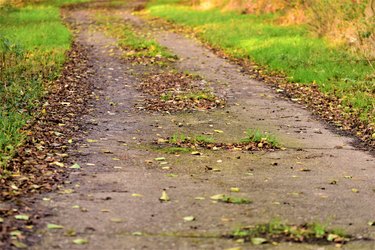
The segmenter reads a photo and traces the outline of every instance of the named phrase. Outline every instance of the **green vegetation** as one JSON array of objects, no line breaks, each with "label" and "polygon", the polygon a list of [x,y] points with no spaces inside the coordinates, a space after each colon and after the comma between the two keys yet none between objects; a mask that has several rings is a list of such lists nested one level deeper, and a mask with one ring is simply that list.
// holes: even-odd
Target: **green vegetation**
[{"label": "green vegetation", "polygon": [[191,148],[177,147],[169,147],[165,148],[162,148],[161,150],[163,153],[174,154],[186,153],[190,153],[192,150]]},{"label": "green vegetation", "polygon": [[242,139],[241,138],[241,143],[245,143],[247,144],[253,142],[258,144],[260,143],[265,144],[265,143],[269,144],[274,147],[280,146],[275,136],[267,133],[263,133],[259,130],[248,129],[246,132],[246,137]]},{"label": "green vegetation", "polygon": [[237,204],[248,204],[252,203],[252,201],[248,199],[239,197],[227,196],[225,195],[219,199],[218,200],[218,201],[226,203]]},{"label": "green vegetation", "polygon": [[149,38],[149,35],[141,32],[141,30],[135,30],[131,25],[127,24],[119,17],[113,16],[109,13],[103,11],[102,13],[96,16],[96,20],[99,25],[106,30],[107,33],[117,38],[118,38],[118,44],[121,48],[125,49],[125,57],[135,59],[143,58],[162,59],[175,59],[175,56],[171,54],[168,50],[160,45],[155,41]]},{"label": "green vegetation", "polygon": [[22,143],[24,136],[20,130],[32,116],[32,112],[40,105],[40,101],[47,89],[48,82],[56,78],[59,74],[60,70],[65,58],[65,52],[70,48],[71,38],[71,34],[62,23],[59,8],[63,3],[79,2],[71,0],[60,0],[58,1],[44,1],[17,8],[9,4],[0,7],[0,124],[0,170],[4,169],[8,160],[12,157],[16,148]]},{"label": "green vegetation", "polygon": [[295,226],[297,225],[288,225],[283,223],[278,220],[275,220],[269,223],[246,227],[235,230],[231,235],[231,237],[236,238],[241,238],[250,241],[254,244],[258,244],[278,242],[306,242],[327,243],[331,242],[340,243],[344,243],[350,240],[350,236],[346,235],[343,231],[338,229],[334,230],[328,230],[325,225],[317,223],[306,224]]},{"label": "green vegetation", "polygon": [[181,144],[185,143],[194,144],[196,143],[201,144],[206,144],[213,143],[215,142],[214,138],[205,135],[201,135],[187,136],[185,134],[181,133],[175,133],[168,139],[168,143],[173,144]]},{"label": "green vegetation", "polygon": [[313,37],[305,25],[293,25],[285,26],[277,25],[278,14],[243,15],[233,12],[222,12],[216,9],[203,11],[188,6],[178,5],[176,0],[154,0],[148,6],[148,10],[151,15],[163,18],[172,22],[194,28],[198,33],[201,39],[215,48],[219,48],[232,57],[242,59],[249,59],[264,67],[266,72],[275,72],[286,76],[289,82],[308,84],[315,83],[319,86],[319,90],[327,94],[339,97],[346,112],[358,114],[362,120],[370,124],[375,122],[374,110],[375,76],[373,66],[367,61],[351,53],[342,45],[336,45],[321,38]]}]

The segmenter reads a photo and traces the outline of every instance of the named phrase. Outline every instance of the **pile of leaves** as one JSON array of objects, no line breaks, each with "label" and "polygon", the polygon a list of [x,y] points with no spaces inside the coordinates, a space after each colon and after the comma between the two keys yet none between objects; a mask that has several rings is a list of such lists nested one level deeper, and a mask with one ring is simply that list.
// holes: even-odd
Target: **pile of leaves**
[{"label": "pile of leaves", "polygon": [[20,196],[25,197],[33,194],[51,190],[64,180],[68,167],[66,160],[68,146],[77,135],[79,128],[78,118],[86,111],[86,101],[90,98],[91,88],[87,79],[90,73],[90,69],[85,51],[79,44],[73,44],[72,49],[67,56],[70,60],[65,65],[61,77],[50,86],[48,86],[49,94],[45,97],[44,104],[36,114],[39,114],[24,128],[24,132],[27,136],[26,140],[22,146],[18,148],[14,157],[8,164],[6,169],[0,169],[0,196],[2,203],[0,207],[0,247],[8,245],[11,239],[14,246],[22,247],[24,237],[20,231],[32,230],[32,216],[20,216],[22,211],[31,213],[24,199],[19,201]]},{"label": "pile of leaves", "polygon": [[140,85],[139,90],[149,95],[144,102],[144,106],[137,106],[138,109],[143,110],[173,112],[182,111],[203,110],[207,110],[219,108],[223,108],[225,105],[225,99],[214,94],[212,90],[208,87],[208,83],[206,81],[191,75],[178,72],[166,72],[157,74],[147,77]]},{"label": "pile of leaves", "polygon": [[236,239],[243,239],[257,245],[269,243],[289,242],[304,243],[314,243],[327,244],[331,243],[340,244],[344,244],[352,238],[345,234],[340,230],[327,230],[324,225],[316,223],[297,225],[290,225],[284,224],[278,221],[274,221],[269,223],[245,227],[236,230],[228,237]]}]

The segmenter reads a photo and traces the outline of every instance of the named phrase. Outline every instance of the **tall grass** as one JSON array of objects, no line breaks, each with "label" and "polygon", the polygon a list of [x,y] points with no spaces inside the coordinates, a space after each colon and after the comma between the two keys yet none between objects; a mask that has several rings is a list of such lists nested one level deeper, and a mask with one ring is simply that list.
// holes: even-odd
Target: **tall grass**
[{"label": "tall grass", "polygon": [[5,167],[7,162],[13,155],[17,146],[23,143],[24,135],[21,131],[21,129],[33,115],[33,112],[40,104],[41,99],[48,89],[48,82],[56,78],[65,59],[65,52],[70,48],[71,40],[71,35],[67,28],[62,24],[59,7],[63,4],[69,2],[75,2],[72,0],[60,0],[58,1],[15,1],[9,1],[4,5],[0,6],[0,116],[0,173]]}]

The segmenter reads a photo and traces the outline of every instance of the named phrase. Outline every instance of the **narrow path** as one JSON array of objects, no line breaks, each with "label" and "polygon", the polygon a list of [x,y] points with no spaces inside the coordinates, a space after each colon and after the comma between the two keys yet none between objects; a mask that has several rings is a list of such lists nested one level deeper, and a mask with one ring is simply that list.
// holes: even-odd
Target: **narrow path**
[{"label": "narrow path", "polygon": [[[160,44],[168,48],[180,58],[175,67],[182,71],[197,73],[219,90],[227,93],[228,103],[225,109],[206,112],[181,113],[170,115],[137,111],[134,106],[143,99],[142,93],[136,90],[141,81],[140,75],[148,73],[147,67],[139,67],[121,59],[121,51],[116,48],[114,39],[106,36],[95,28],[95,23],[89,18],[93,11],[88,4],[86,8],[69,11],[69,19],[80,26],[76,40],[88,49],[90,62],[94,65],[95,74],[90,81],[94,85],[96,99],[92,101],[93,111],[82,120],[87,125],[86,139],[80,143],[77,151],[71,153],[71,161],[79,164],[82,168],[72,172],[68,182],[56,193],[49,194],[47,201],[41,201],[41,208],[49,212],[50,216],[43,218],[43,222],[64,225],[64,230],[40,229],[41,243],[33,249],[222,249],[238,246],[245,248],[251,247],[220,237],[240,226],[268,222],[275,218],[294,224],[309,222],[321,222],[344,228],[346,232],[356,236],[375,238],[375,230],[366,224],[375,218],[375,162],[372,156],[351,146],[351,139],[334,134],[322,123],[316,120],[301,106],[282,99],[269,88],[241,73],[241,68],[220,58],[196,42],[181,35],[164,31],[157,31],[155,35]],[[222,129],[223,133],[215,133],[213,137],[226,142],[241,139],[248,128],[258,128],[274,133],[287,149],[273,152],[208,151],[202,149],[203,155],[182,154],[178,156],[153,150],[151,142],[159,136],[166,137],[178,132],[189,134],[200,134]],[[229,194],[230,187],[239,187],[240,191],[237,196],[250,198],[254,203],[237,205],[211,202],[210,197],[216,194]],[[375,246],[373,242],[357,241],[347,245],[347,249],[371,249]],[[314,245],[283,244],[274,248],[279,249],[317,249]],[[83,238],[89,241],[86,246],[74,245],[72,239]],[[164,189],[171,199],[168,203],[158,201]],[[167,164],[163,165],[153,159],[165,156]],[[117,14],[128,20],[130,15],[118,10]],[[195,221],[183,221],[185,216],[195,216]],[[77,235],[73,237],[66,236],[67,232]]]}]

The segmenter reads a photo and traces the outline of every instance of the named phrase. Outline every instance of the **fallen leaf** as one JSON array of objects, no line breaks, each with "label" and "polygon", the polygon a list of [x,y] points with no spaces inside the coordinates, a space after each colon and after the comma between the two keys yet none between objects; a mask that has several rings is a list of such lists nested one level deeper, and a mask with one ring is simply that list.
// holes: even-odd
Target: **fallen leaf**
[{"label": "fallen leaf", "polygon": [[165,161],[166,160],[165,157],[158,157],[153,160],[157,161]]},{"label": "fallen leaf", "polygon": [[18,237],[22,235],[22,232],[19,230],[13,230],[15,231],[11,231],[9,234],[12,236],[17,236]]},{"label": "fallen leaf", "polygon": [[135,236],[141,236],[144,234],[142,232],[136,231],[138,232],[133,232],[132,235]]},{"label": "fallen leaf", "polygon": [[167,177],[177,177],[179,175],[171,173],[170,174],[166,174]]},{"label": "fallen leaf", "polygon": [[213,200],[218,200],[223,199],[225,195],[223,194],[216,194],[218,195],[214,195],[209,198]]},{"label": "fallen leaf", "polygon": [[367,224],[370,226],[375,226],[375,221],[369,221]]},{"label": "fallen leaf", "polygon": [[61,191],[58,193],[65,194],[71,194],[75,192],[73,189],[65,189]]},{"label": "fallen leaf", "polygon": [[195,217],[193,216],[187,216],[182,219],[186,222],[190,222],[195,220]]},{"label": "fallen leaf", "polygon": [[76,163],[74,164],[68,168],[72,169],[80,169],[81,168],[79,164]]},{"label": "fallen leaf", "polygon": [[94,143],[98,142],[98,140],[90,139],[85,140],[89,143]]},{"label": "fallen leaf", "polygon": [[353,188],[350,190],[354,193],[359,193],[359,190],[355,188]]},{"label": "fallen leaf", "polygon": [[143,197],[143,195],[135,193],[134,194],[133,192],[132,197]]},{"label": "fallen leaf", "polygon": [[333,241],[341,236],[334,234],[328,234],[327,239],[329,241]]},{"label": "fallen leaf", "polygon": [[21,220],[29,220],[29,216],[25,214],[19,214],[21,215],[17,215],[13,216],[16,218],[14,219]]},{"label": "fallen leaf", "polygon": [[240,189],[237,187],[231,187],[230,190],[232,192],[240,192]]},{"label": "fallen leaf", "polygon": [[65,231],[64,235],[69,237],[73,237],[76,236],[76,231],[73,229],[67,229],[69,230]]},{"label": "fallen leaf", "polygon": [[198,197],[200,196],[193,198],[196,200],[205,200],[205,197]]},{"label": "fallen leaf", "polygon": [[17,248],[22,249],[26,249],[28,246],[25,244],[19,241],[13,240],[12,240],[11,244]]},{"label": "fallen leaf", "polygon": [[124,222],[124,219],[118,218],[111,218],[110,221],[112,222],[119,223]]},{"label": "fallen leaf", "polygon": [[224,133],[224,131],[220,130],[214,130],[215,133]]},{"label": "fallen leaf", "polygon": [[56,224],[49,223],[48,225],[47,223],[47,228],[50,229],[63,229],[64,227],[64,226]]},{"label": "fallen leaf", "polygon": [[74,244],[81,245],[89,243],[88,242],[88,240],[86,239],[80,238],[76,238],[78,239],[74,239],[73,242]]},{"label": "fallen leaf", "polygon": [[158,199],[162,202],[166,202],[171,200],[170,199],[166,192],[167,191],[163,191],[161,197]]},{"label": "fallen leaf", "polygon": [[64,167],[64,163],[56,161],[55,161],[50,164],[55,165],[60,167]]},{"label": "fallen leaf", "polygon": [[0,223],[3,223],[4,221],[4,220],[1,216],[0,218]]},{"label": "fallen leaf", "polygon": [[267,242],[267,239],[263,238],[255,237],[253,238],[251,238],[251,240],[252,244],[256,245],[260,245]]}]

